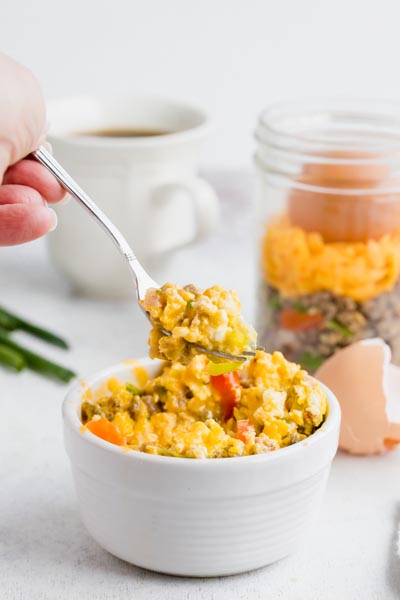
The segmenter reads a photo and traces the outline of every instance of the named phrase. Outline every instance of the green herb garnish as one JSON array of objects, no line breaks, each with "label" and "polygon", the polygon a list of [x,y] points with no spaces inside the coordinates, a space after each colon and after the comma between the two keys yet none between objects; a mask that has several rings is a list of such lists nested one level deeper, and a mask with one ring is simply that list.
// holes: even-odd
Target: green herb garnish
[{"label": "green herb garnish", "polygon": [[325,359],[323,356],[306,352],[299,356],[299,361],[302,367],[306,370],[312,372],[316,370],[321,366]]},{"label": "green herb garnish", "polygon": [[171,457],[180,458],[185,458],[187,457],[183,457],[179,454],[168,449],[164,448],[159,448],[158,452],[159,454],[159,455]]},{"label": "green herb garnish", "polygon": [[304,313],[308,312],[308,307],[305,306],[302,302],[298,301],[294,301],[292,304],[292,308],[298,312]]},{"label": "green herb garnish", "polygon": [[62,366],[45,359],[21,346],[13,341],[6,335],[4,333],[0,333],[0,345],[12,350],[23,358],[26,364],[30,369],[48,377],[49,377],[68,383],[71,379],[75,377],[75,373],[72,371]]},{"label": "green herb garnish", "polygon": [[139,388],[133,384],[129,382],[125,385],[127,391],[134,395],[138,395],[139,396],[143,395],[144,392]]},{"label": "green herb garnish", "polygon": [[0,344],[0,363],[10,368],[19,372],[23,370],[26,364],[25,360],[21,353],[14,350],[3,344]]},{"label": "green herb garnish", "polygon": [[22,318],[9,312],[0,306],[0,327],[1,327],[9,331],[22,330],[49,343],[65,349],[68,349],[68,344],[64,339],[53,333],[29,322]]},{"label": "green herb garnish", "polygon": [[278,294],[274,293],[276,294],[271,294],[268,299],[268,304],[272,311],[277,311],[281,309],[282,305],[281,300]]},{"label": "green herb garnish", "polygon": [[335,318],[328,322],[328,325],[330,328],[335,330],[345,337],[350,338],[351,338],[353,334],[352,333],[350,329],[345,325]]},{"label": "green herb garnish", "polygon": [[4,313],[0,308],[0,327],[5,330],[9,332],[13,331],[17,329],[18,329],[18,321],[13,317],[12,317],[6,313]]}]

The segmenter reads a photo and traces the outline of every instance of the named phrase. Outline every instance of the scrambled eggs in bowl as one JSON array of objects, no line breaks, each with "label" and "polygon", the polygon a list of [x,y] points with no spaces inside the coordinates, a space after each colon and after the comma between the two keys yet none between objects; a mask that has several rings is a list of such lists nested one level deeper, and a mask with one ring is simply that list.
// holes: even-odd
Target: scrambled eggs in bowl
[{"label": "scrambled eggs in bowl", "polygon": [[[150,357],[176,361],[186,363],[199,352],[193,344],[201,346],[206,349],[234,355],[238,355],[255,345],[257,335],[252,326],[246,323],[241,314],[241,306],[237,293],[231,290],[226,290],[219,286],[213,286],[203,291],[192,285],[182,287],[167,283],[160,288],[148,290],[142,306],[150,315],[153,325],[150,335]],[[171,335],[163,335],[162,329],[168,331]]]},{"label": "scrambled eggs in bowl", "polygon": [[259,350],[256,355],[234,371],[224,372],[223,366],[210,362],[206,355],[196,355],[185,365],[179,362],[165,363],[156,377],[142,380],[141,388],[114,378],[108,380],[107,385],[93,394],[87,389],[81,408],[82,425],[96,435],[114,444],[151,454],[188,458],[218,458],[253,455],[270,452],[299,442],[314,433],[327,417],[327,400],[323,388],[296,364],[288,362],[279,351],[271,354]]}]

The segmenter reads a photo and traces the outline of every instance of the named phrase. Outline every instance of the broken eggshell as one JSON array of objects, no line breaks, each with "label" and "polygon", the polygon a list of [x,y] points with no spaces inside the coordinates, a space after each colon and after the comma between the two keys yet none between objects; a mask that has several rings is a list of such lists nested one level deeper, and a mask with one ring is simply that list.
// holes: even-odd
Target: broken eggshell
[{"label": "broken eggshell", "polygon": [[342,421],[339,444],[339,448],[358,455],[380,454],[393,449],[400,443],[400,368],[390,363],[391,357],[390,347],[380,338],[374,338],[355,343],[337,352],[324,363],[315,373],[315,377],[328,386],[338,398],[342,412]]}]

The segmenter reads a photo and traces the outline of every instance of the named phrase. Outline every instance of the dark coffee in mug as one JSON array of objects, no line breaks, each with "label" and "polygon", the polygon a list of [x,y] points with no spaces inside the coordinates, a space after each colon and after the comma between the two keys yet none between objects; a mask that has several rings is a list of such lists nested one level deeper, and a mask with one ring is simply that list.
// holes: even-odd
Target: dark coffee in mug
[{"label": "dark coffee in mug", "polygon": [[72,135],[75,137],[91,137],[122,138],[140,138],[160,136],[172,133],[172,131],[158,129],[144,128],[106,128],[108,129],[103,129],[83,131],[74,132]]}]

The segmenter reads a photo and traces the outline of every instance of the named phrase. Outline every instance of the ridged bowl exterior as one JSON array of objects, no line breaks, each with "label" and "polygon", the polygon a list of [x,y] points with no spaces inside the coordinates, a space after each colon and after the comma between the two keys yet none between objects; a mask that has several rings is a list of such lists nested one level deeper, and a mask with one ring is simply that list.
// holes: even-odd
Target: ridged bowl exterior
[{"label": "ridged bowl exterior", "polygon": [[[252,570],[276,561],[291,553],[308,533],[313,520],[318,513],[333,458],[337,449],[341,411],[332,393],[328,389],[329,415],[322,428],[305,441],[273,453],[255,456],[220,459],[182,459],[149,455],[114,446],[81,429],[79,418],[81,388],[76,387],[68,395],[64,404],[65,444],[71,463],[82,519],[89,532],[99,544],[114,555],[138,566],[165,573],[188,576],[220,576]],[[94,387],[111,376],[134,382],[133,370],[126,365],[119,365],[90,379],[88,383]],[[153,376],[160,366],[145,359],[141,362]]]}]

